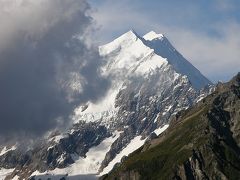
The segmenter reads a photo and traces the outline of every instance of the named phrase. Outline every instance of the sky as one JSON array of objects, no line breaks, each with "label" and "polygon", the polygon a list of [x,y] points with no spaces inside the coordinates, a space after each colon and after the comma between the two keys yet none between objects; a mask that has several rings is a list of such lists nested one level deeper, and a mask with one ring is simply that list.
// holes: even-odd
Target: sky
[{"label": "sky", "polygon": [[112,40],[131,29],[135,30],[140,36],[152,30],[165,35],[179,52],[186,58],[206,76],[213,82],[222,81],[227,81],[233,77],[236,73],[240,71],[240,21],[240,0],[201,0],[197,1],[187,0],[171,0],[167,1],[163,0],[123,0],[119,1],[111,0],[89,0],[92,7],[92,16],[98,27],[96,38],[100,44],[104,44]]}]

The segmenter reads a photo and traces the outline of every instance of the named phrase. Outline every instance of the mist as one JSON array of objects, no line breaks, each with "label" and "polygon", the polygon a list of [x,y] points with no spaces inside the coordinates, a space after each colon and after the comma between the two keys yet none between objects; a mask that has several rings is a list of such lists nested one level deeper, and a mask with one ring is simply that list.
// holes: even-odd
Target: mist
[{"label": "mist", "polygon": [[94,29],[94,24],[92,18],[87,14],[91,8],[85,0],[56,0],[52,1],[46,0],[0,0],[0,94],[0,136],[4,136],[24,134],[36,136],[42,135],[51,129],[58,127],[64,126],[69,123],[71,115],[74,109],[79,105],[89,101],[96,101],[104,94],[109,85],[109,81],[100,75],[99,70],[101,66],[101,61],[96,46],[87,44],[85,40],[88,33]]}]

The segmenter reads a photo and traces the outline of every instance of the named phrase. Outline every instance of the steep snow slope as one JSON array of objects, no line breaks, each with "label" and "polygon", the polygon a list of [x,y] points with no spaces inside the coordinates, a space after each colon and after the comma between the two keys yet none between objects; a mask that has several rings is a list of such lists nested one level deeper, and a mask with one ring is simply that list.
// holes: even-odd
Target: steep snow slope
[{"label": "steep snow slope", "polygon": [[111,171],[115,164],[120,162],[123,157],[126,156],[127,156],[134,151],[139,148],[144,144],[145,140],[146,139],[141,139],[141,136],[136,136],[135,138],[131,140],[129,144],[118,154],[117,155],[108,165],[108,166],[104,168],[102,172],[101,171],[100,176],[105,174]]},{"label": "steep snow slope", "polygon": [[177,72],[181,74],[186,75],[189,79],[194,88],[199,89],[200,89],[207,85],[207,84],[211,84],[211,83],[207,78],[202,75],[198,69],[197,69],[182,56],[171,44],[166,37],[162,34],[158,34],[152,31],[142,37],[146,40],[146,44],[151,48],[155,50],[153,51],[160,56],[164,58],[167,58],[168,62],[172,65]]},{"label": "steep snow slope", "polygon": [[[141,136],[135,136],[126,147],[118,154],[116,156],[108,165],[108,166],[104,168],[102,172],[99,174],[100,176],[108,173],[111,171],[116,163],[120,163],[122,158],[125,156],[127,156],[131,153],[139,148],[145,143],[146,139],[147,138],[143,139],[142,138]],[[164,126],[157,129],[153,132],[157,135],[159,135],[167,129],[169,125],[164,125]]]},{"label": "steep snow slope", "polygon": [[14,170],[15,169],[10,169],[0,168],[0,179],[3,180],[7,175],[11,174]]}]

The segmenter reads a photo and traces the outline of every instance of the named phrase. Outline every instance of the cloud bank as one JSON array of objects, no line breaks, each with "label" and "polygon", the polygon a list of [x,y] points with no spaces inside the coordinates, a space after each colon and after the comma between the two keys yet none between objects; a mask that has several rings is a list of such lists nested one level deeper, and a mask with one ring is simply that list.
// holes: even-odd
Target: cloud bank
[{"label": "cloud bank", "polygon": [[52,1],[46,0],[0,0],[0,22],[1,26],[0,31],[0,135],[2,136],[23,134],[40,135],[57,126],[66,124],[73,110],[76,106],[89,100],[94,101],[103,95],[108,85],[108,81],[99,75],[99,69],[101,62],[96,48],[85,43],[85,35],[93,26],[92,18],[88,14],[90,7],[88,3],[84,0],[56,0]]}]

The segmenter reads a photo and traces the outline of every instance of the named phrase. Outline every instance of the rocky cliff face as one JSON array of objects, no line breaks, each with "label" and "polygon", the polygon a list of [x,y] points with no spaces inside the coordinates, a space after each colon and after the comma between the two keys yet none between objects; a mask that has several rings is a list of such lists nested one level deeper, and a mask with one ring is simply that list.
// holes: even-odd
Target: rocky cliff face
[{"label": "rocky cliff face", "polygon": [[[105,59],[101,71],[103,76],[111,77],[112,84],[105,96],[101,101],[95,102],[89,102],[85,105],[80,107],[75,110],[76,114],[73,118],[74,124],[67,132],[55,133],[48,137],[40,144],[24,153],[17,148],[11,151],[3,152],[0,158],[0,166],[6,169],[13,168],[12,173],[9,177],[29,177],[40,173],[65,174],[71,175],[84,174],[108,173],[116,163],[120,162],[121,158],[130,153],[142,145],[149,136],[154,137],[153,132],[157,135],[164,130],[161,128],[168,124],[170,119],[176,115],[178,111],[190,107],[211,91],[208,85],[212,84],[172,46],[165,36],[151,32],[142,37],[131,30],[120,37],[109,43],[99,48],[100,55]],[[79,168],[78,172],[74,171]]]},{"label": "rocky cliff face", "polygon": [[189,179],[240,179],[240,90],[240,73],[228,83],[223,84],[219,84],[214,92],[191,108],[187,110],[179,112],[172,120],[168,130],[163,133],[159,137],[147,142],[147,143],[128,157],[109,174],[101,178],[104,179]]}]

